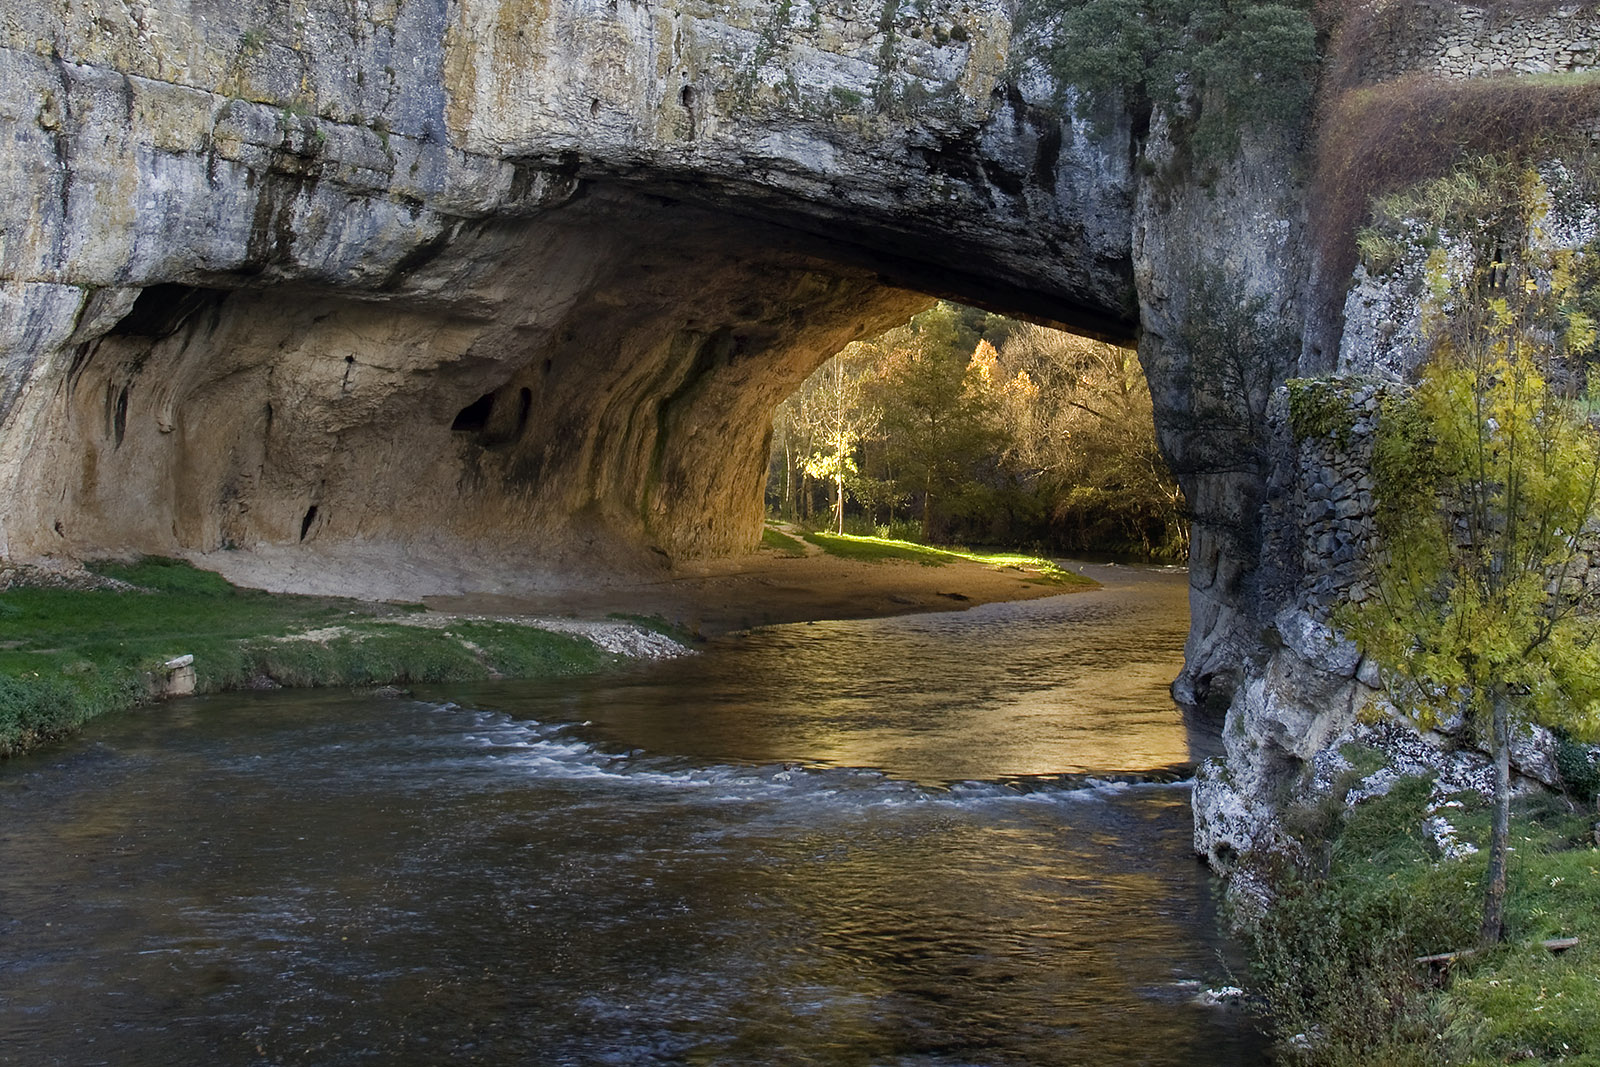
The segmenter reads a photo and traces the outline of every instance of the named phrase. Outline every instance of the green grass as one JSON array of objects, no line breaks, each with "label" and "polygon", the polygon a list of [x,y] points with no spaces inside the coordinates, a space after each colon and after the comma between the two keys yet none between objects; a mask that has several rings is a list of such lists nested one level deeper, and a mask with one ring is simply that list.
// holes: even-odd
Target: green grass
[{"label": "green grass", "polygon": [[1024,554],[1005,552],[978,552],[955,548],[941,548],[885,538],[815,532],[805,533],[805,540],[840,558],[873,562],[889,560],[905,560],[928,566],[943,566],[954,560],[972,561],[998,569],[1012,569],[1028,573],[1027,580],[1069,587],[1093,587],[1093,580],[1059,567],[1049,560]]},{"label": "green grass", "polygon": [[[542,677],[598,670],[615,659],[584,639],[510,624],[465,621],[441,628],[405,625],[404,616],[422,609],[408,605],[380,605],[342,599],[276,595],[236,588],[220,577],[172,560],[146,559],[135,564],[100,564],[98,572],[139,586],[142,591],[13,588],[0,593],[0,755],[13,754],[73,730],[98,715],[127,708],[152,698],[153,678],[165,660],[193,653],[200,693],[247,686],[264,677],[285,685],[358,685],[477,679],[497,676]],[[294,637],[311,631],[325,631],[315,641]]]},{"label": "green grass", "polygon": [[[1421,827],[1431,782],[1406,778],[1386,797],[1362,803],[1328,837],[1302,841],[1324,872],[1284,869],[1274,879],[1279,901],[1250,935],[1255,950],[1257,983],[1268,999],[1283,1037],[1313,1032],[1322,1038],[1309,1049],[1288,1054],[1288,1062],[1328,1065],[1360,1064],[1491,1065],[1511,1063],[1600,1065],[1600,851],[1593,848],[1591,809],[1576,809],[1564,798],[1544,793],[1518,799],[1514,810],[1505,944],[1461,958],[1442,989],[1415,957],[1475,948],[1479,923],[1490,816],[1487,804],[1474,797],[1460,797],[1464,807],[1443,809],[1461,839],[1479,846],[1478,855],[1444,860]],[[1577,936],[1580,945],[1556,957],[1541,946],[1546,939]]]},{"label": "green grass", "polygon": [[800,557],[806,554],[804,544],[800,541],[770,526],[765,526],[763,530],[761,542],[762,546],[774,550],[791,557]]}]

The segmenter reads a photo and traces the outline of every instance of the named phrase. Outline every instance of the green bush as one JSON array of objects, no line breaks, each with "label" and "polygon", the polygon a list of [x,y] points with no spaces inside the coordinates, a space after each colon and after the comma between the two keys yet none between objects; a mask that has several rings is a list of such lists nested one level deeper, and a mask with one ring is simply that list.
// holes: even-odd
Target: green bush
[{"label": "green bush", "polygon": [[919,543],[923,541],[922,528],[920,522],[913,520],[895,520],[886,525],[878,525],[868,532],[876,537],[913,543]]},{"label": "green bush", "polygon": [[1019,19],[1018,34],[1044,54],[1054,74],[1065,85],[1085,90],[1089,105],[1103,109],[1118,101],[1134,115],[1155,105],[1172,107],[1192,94],[1198,104],[1190,133],[1202,155],[1231,149],[1241,128],[1273,125],[1300,126],[1308,117],[1317,68],[1317,32],[1310,15],[1311,0],[1082,0],[1067,4],[1028,0]]},{"label": "green bush", "polygon": [[1357,418],[1349,405],[1349,392],[1336,380],[1295,378],[1287,381],[1290,427],[1297,441],[1316,440],[1331,438],[1341,447],[1346,446]]},{"label": "green bush", "polygon": [[1600,794],[1600,748],[1575,742],[1563,731],[1556,731],[1557,744],[1556,753],[1557,766],[1567,791],[1580,800],[1593,803]]},{"label": "green bush", "polygon": [[[1513,819],[1507,944],[1492,951],[1463,955],[1444,972],[1416,962],[1417,957],[1476,948],[1486,857],[1442,859],[1420,827],[1432,788],[1428,778],[1401,779],[1388,794],[1343,811],[1341,787],[1322,813],[1291,820],[1312,863],[1278,860],[1259,868],[1275,897],[1266,914],[1244,928],[1256,988],[1265,997],[1288,1060],[1312,1065],[1440,1065],[1452,1063],[1591,1063],[1600,1057],[1600,991],[1595,962],[1600,943],[1600,854],[1590,847],[1588,819],[1551,793],[1521,798]],[[1465,796],[1461,807],[1447,809],[1461,840],[1482,845],[1489,833],[1488,804]],[[1579,936],[1579,947],[1557,958],[1540,947],[1543,939]]]}]

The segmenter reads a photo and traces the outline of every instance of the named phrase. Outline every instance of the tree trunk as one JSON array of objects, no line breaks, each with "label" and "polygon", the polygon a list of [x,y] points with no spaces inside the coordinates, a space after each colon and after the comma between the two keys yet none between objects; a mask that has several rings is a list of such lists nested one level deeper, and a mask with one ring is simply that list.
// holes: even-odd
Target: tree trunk
[{"label": "tree trunk", "polygon": [[924,544],[933,544],[931,529],[931,478],[925,481],[925,488],[922,513],[922,535]]},{"label": "tree trunk", "polygon": [[793,459],[793,450],[786,433],[784,446],[785,458],[784,499],[784,514],[786,518],[794,519],[795,515],[795,507],[793,477],[794,464]]},{"label": "tree trunk", "polygon": [[[836,534],[843,535],[844,492],[843,477],[848,438],[844,431],[841,412],[840,430],[835,441],[835,460],[837,465],[835,469],[836,493],[835,503],[836,511]],[[842,364],[840,364],[839,379],[842,383]]]},{"label": "tree trunk", "polygon": [[1509,760],[1510,732],[1508,698],[1498,686],[1492,695],[1494,769],[1495,773],[1493,819],[1486,877],[1483,919],[1479,940],[1486,945],[1498,944],[1504,938],[1504,913],[1506,889],[1506,867],[1509,833],[1510,778]]}]

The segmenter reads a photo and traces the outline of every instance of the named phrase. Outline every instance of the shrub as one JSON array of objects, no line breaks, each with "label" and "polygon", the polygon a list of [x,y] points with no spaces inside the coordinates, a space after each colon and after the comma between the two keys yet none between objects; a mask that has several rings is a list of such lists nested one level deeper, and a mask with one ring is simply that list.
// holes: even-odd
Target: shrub
[{"label": "shrub", "polygon": [[1454,79],[1412,75],[1374,86],[1355,89],[1333,99],[1319,115],[1314,183],[1316,242],[1332,277],[1348,277],[1356,262],[1355,235],[1375,200],[1429,179],[1447,176],[1464,163],[1492,156],[1523,163],[1562,154],[1588,155],[1589,141],[1585,127],[1600,110],[1600,79],[1586,75],[1546,80],[1506,78]]},{"label": "shrub", "polygon": [[1198,104],[1190,134],[1202,154],[1230,148],[1243,127],[1272,125],[1299,126],[1309,112],[1317,66],[1317,35],[1308,0],[1228,2],[1224,0],[1086,0],[1066,5],[1033,0],[1023,6],[1018,33],[1035,39],[1062,85],[1084,89],[1088,105],[1104,109],[1117,102],[1137,117],[1159,104],[1185,114],[1184,102]]}]

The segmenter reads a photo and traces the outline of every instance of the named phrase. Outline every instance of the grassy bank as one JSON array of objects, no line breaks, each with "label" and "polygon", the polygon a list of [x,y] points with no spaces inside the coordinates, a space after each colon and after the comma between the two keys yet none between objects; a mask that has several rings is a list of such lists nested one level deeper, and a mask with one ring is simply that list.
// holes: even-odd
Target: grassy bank
[{"label": "grassy bank", "polygon": [[151,698],[163,662],[181,655],[194,654],[198,692],[267,685],[360,685],[478,679],[496,676],[543,677],[593,671],[617,660],[585,639],[508,623],[460,621],[443,628],[407,625],[406,618],[422,609],[329,598],[275,595],[233,587],[220,577],[176,561],[149,559],[137,563],[98,565],[98,574],[132,584],[136,589],[11,588],[0,593],[0,755],[10,755],[73,730],[98,715],[128,708]]},{"label": "grassy bank", "polygon": [[[1328,1065],[1399,1065],[1600,1064],[1600,850],[1595,849],[1592,806],[1549,793],[1518,800],[1512,828],[1506,943],[1476,952],[1490,814],[1485,801],[1467,793],[1430,808],[1430,779],[1401,779],[1387,796],[1365,801],[1344,814],[1341,789],[1323,809],[1300,812],[1299,834],[1310,865],[1267,872],[1278,900],[1253,931],[1258,988],[1267,998],[1291,1062]],[[1456,840],[1479,848],[1477,853],[1449,859],[1425,821],[1442,815],[1454,829]],[[1448,964],[1416,962],[1419,957],[1468,950]],[[1543,942],[1574,937],[1578,945],[1556,955]]]},{"label": "grassy bank", "polygon": [[943,548],[884,538],[808,531],[805,540],[840,558],[872,562],[890,560],[910,561],[929,566],[941,566],[957,560],[975,562],[998,569],[1011,569],[1029,573],[1026,580],[1072,588],[1088,588],[1096,584],[1093,580],[1064,569],[1044,558],[1009,552],[979,552],[956,548]]}]

